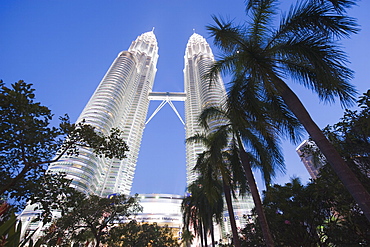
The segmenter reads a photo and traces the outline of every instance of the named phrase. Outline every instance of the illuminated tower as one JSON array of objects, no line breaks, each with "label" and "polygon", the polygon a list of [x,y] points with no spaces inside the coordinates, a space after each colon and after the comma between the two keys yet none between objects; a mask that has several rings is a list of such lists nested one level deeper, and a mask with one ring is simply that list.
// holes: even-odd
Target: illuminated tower
[{"label": "illuminated tower", "polygon": [[[185,106],[186,122],[186,139],[202,131],[198,123],[198,118],[203,109],[212,106],[220,106],[225,98],[226,92],[223,83],[220,77],[211,83],[207,79],[205,76],[208,70],[215,60],[211,49],[209,45],[201,35],[194,33],[188,41],[185,53],[184,83],[186,96]],[[195,166],[198,154],[204,151],[203,145],[198,143],[186,143],[186,153],[187,185],[194,181],[198,176],[193,171],[193,167]]]},{"label": "illuminated tower", "polygon": [[129,194],[131,189],[137,160],[139,151],[149,103],[148,94],[151,92],[156,72],[156,66],[158,58],[158,50],[157,41],[153,31],[140,35],[131,45],[128,50],[119,53],[79,117],[77,122],[84,120],[88,124],[93,126],[104,134],[108,134],[111,128],[118,128],[124,132],[124,139],[130,149],[127,153],[127,158],[120,160],[101,158],[96,157],[89,149],[79,149],[79,157],[65,157],[59,162],[51,165],[49,170],[53,172],[61,171],[66,172],[68,178],[73,179],[72,185],[79,190],[90,194],[92,193],[104,196],[114,193]]}]

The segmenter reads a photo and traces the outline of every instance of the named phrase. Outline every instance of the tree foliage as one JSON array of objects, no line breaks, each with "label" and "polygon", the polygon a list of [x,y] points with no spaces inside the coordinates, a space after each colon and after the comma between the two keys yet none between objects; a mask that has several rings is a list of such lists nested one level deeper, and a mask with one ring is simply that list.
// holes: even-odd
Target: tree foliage
[{"label": "tree foliage", "polygon": [[327,126],[324,130],[324,132],[328,138],[345,159],[347,163],[350,163],[352,168],[356,168],[357,174],[361,179],[362,176],[369,177],[370,171],[370,90],[369,90],[361,96],[358,101],[359,110],[346,110],[340,122],[337,123],[332,126]]},{"label": "tree foliage", "polygon": [[[268,218],[276,246],[367,246],[370,242],[370,225],[364,216],[361,210],[339,180],[333,173],[332,169],[326,165],[321,171],[319,178],[305,186],[300,183],[299,179],[295,178],[291,182],[284,185],[274,185],[265,193],[263,203],[267,217]],[[243,231],[245,246],[263,246],[262,237],[259,231],[259,225],[251,222]],[[370,182],[367,187],[369,188]]]},{"label": "tree foliage", "polygon": [[[197,162],[193,169],[202,177],[201,184],[194,184],[194,189],[198,186],[202,186],[202,189],[205,193],[205,197],[208,197],[207,200],[200,200],[199,195],[196,199],[202,203],[206,201],[212,205],[213,203],[217,202],[219,195],[215,189],[220,179],[221,183],[221,186],[229,214],[230,223],[233,234],[233,240],[236,247],[240,246],[234,213],[232,205],[232,195],[235,195],[235,190],[238,188],[245,193],[247,189],[246,182],[235,145],[230,145],[229,134],[226,128],[221,128],[219,129],[215,129],[202,134],[198,133],[193,136],[188,138],[186,142],[194,142],[201,143],[205,149],[202,153],[198,154]],[[198,234],[202,239],[206,240],[207,229],[211,226],[210,222],[199,220],[200,223],[209,225],[208,227],[202,226],[199,227],[199,231],[205,230],[202,234]],[[195,216],[201,218],[207,214],[207,212],[202,212],[203,207],[194,207],[195,211],[199,214]],[[202,219],[208,219],[211,217],[209,216]]]},{"label": "tree foliage", "polygon": [[[310,149],[305,150],[314,155],[318,155],[324,165],[321,169],[317,179],[304,186],[296,178],[284,185],[274,185],[266,192],[263,204],[269,221],[276,245],[281,246],[366,246],[370,244],[370,225],[361,209],[345,188],[326,161],[323,155]],[[370,125],[370,89],[358,99],[359,110],[346,110],[343,117],[338,123],[325,128],[325,134],[346,161],[368,191],[370,191],[370,175],[369,171],[370,163],[369,157]],[[244,243],[250,246],[261,246],[262,242],[258,224],[250,223],[243,231],[245,238]]]},{"label": "tree foliage", "polygon": [[[36,243],[34,243],[32,238],[33,234],[29,235],[26,239],[21,239],[21,232],[22,226],[21,222],[17,222],[17,220],[16,216],[12,213],[11,214],[7,221],[0,225],[0,247],[21,247],[25,246],[32,247],[37,247],[41,246],[41,241],[36,241]],[[0,214],[1,216],[1,211]]]},{"label": "tree foliage", "polygon": [[134,220],[130,221],[131,222],[121,224],[110,229],[109,234],[109,238],[106,242],[108,246],[115,247],[122,247],[120,246],[128,247],[143,246],[161,247],[165,246],[172,247],[176,247],[180,246],[178,240],[174,235],[170,227],[166,226],[160,226],[155,223],[151,224],[147,223],[139,223]]},{"label": "tree foliage", "polygon": [[[203,110],[199,118],[200,125],[213,134],[208,136],[210,140],[217,136],[217,141],[213,141],[207,146],[213,146],[214,153],[223,154],[224,166],[229,171],[230,181],[229,185],[232,191],[237,191],[244,196],[249,189],[258,212],[261,217],[259,217],[266,241],[272,247],[272,238],[268,228],[268,224],[263,213],[262,204],[251,167],[259,169],[267,186],[271,185],[271,181],[279,171],[284,171],[284,160],[280,150],[279,141],[281,136],[286,134],[295,138],[299,136],[300,130],[300,125],[295,118],[293,118],[289,112],[281,108],[282,106],[278,99],[274,99],[274,102],[266,102],[257,97],[250,95],[247,100],[242,100],[244,89],[234,87],[228,93],[226,104],[220,107],[211,107]],[[213,171],[206,166],[200,170],[197,164],[196,168],[201,175]],[[218,151],[215,146],[220,144],[223,139],[224,144]],[[217,120],[218,126],[211,129],[210,125],[214,124]],[[204,160],[206,152],[198,156]],[[269,114],[276,109],[282,109],[274,114]],[[250,111],[246,110],[251,108],[259,110]],[[220,177],[216,172],[214,178]],[[213,188],[207,183],[208,187]]]},{"label": "tree foliage", "polygon": [[[28,84],[23,81],[19,81],[8,87],[0,80],[0,114],[1,118],[0,127],[0,195],[6,198],[10,198],[13,203],[18,204],[19,208],[23,207],[25,202],[36,192],[45,190],[48,186],[41,188],[41,185],[46,183],[50,185],[54,183],[54,189],[60,184],[64,184],[68,182],[64,180],[56,182],[57,178],[62,178],[61,174],[50,174],[45,176],[46,171],[49,164],[58,161],[62,155],[78,155],[78,147],[87,147],[92,149],[96,155],[114,158],[123,159],[128,148],[126,144],[121,137],[121,131],[117,129],[113,129],[109,135],[105,136],[97,131],[94,127],[84,123],[83,121],[75,124],[70,124],[68,116],[61,117],[59,126],[50,127],[53,116],[50,109],[35,100],[35,90],[32,86],[32,84]],[[41,198],[33,195],[32,199]],[[51,188],[48,193],[52,192]]]},{"label": "tree foliage", "polygon": [[43,212],[36,215],[38,216],[33,220],[41,220],[45,224],[52,221],[53,217],[53,211],[58,211],[62,215],[68,212],[69,208],[74,207],[84,195],[78,191],[74,188],[70,187],[71,180],[67,179],[63,173],[52,174],[47,172],[43,177],[38,180],[39,184],[29,186],[29,191],[28,204],[32,206],[35,211]]},{"label": "tree foliage", "polygon": [[212,241],[212,246],[215,246],[214,229],[214,223],[220,224],[222,221],[222,217],[224,208],[223,197],[223,185],[219,178],[215,178],[211,175],[207,174],[200,174],[197,180],[196,180],[190,185],[188,187],[189,196],[184,198],[181,205],[181,209],[183,216],[183,232],[186,232],[184,242],[186,244],[191,244],[193,239],[191,236],[193,231],[196,237],[200,238],[202,245],[204,243],[207,247],[207,239],[210,234]]},{"label": "tree foliage", "polygon": [[122,222],[127,219],[127,217],[142,210],[142,208],[137,201],[137,196],[133,197],[127,197],[123,195],[115,195],[105,199],[95,195],[90,195],[90,196],[79,198],[79,200],[75,201],[75,205],[68,210],[64,215],[56,220],[46,232],[45,236],[43,237],[44,243],[50,246],[66,246],[74,242],[78,242],[95,241],[95,246],[98,246],[108,233],[110,228],[113,224]]}]

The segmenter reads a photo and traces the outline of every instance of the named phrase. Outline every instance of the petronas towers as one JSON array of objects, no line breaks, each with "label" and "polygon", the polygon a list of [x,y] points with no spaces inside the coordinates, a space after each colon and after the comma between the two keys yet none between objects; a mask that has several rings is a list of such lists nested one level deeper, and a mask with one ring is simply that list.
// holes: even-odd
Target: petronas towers
[{"label": "petronas towers", "polygon": [[[211,49],[205,39],[195,32],[188,41],[185,53],[184,84],[184,93],[170,93],[152,92],[153,85],[157,69],[158,51],[158,44],[153,31],[138,36],[132,43],[128,50],[119,53],[79,117],[78,122],[83,120],[104,134],[108,134],[111,128],[118,128],[123,131],[125,140],[130,150],[124,160],[109,159],[96,157],[89,149],[81,149],[78,157],[65,157],[59,162],[51,165],[49,170],[53,172],[62,171],[66,173],[68,178],[73,179],[72,186],[83,192],[103,196],[115,193],[130,194],[144,129],[147,117],[150,100],[158,99],[170,104],[181,119],[181,117],[173,106],[172,101],[185,101],[185,121],[186,139],[200,131],[197,119],[202,109],[221,102],[226,94],[221,78],[210,86],[204,76],[214,59]],[[186,150],[187,184],[191,183],[196,177],[192,170],[197,158],[197,154],[203,151],[201,144],[187,143]]]}]

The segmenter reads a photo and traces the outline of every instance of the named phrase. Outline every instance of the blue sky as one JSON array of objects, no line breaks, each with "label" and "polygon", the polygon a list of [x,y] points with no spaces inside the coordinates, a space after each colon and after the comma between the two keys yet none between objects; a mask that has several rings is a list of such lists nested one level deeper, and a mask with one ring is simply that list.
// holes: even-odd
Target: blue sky
[{"label": "blue sky", "polygon": [[[123,50],[127,50],[132,41],[141,33],[149,31],[154,27],[159,47],[158,71],[154,84],[153,91],[170,92],[183,92],[183,73],[185,45],[194,30],[205,37],[212,46],[212,40],[204,27],[212,22],[211,15],[219,15],[233,19],[240,24],[245,19],[244,0],[223,1],[219,0],[102,0],[1,0],[0,5],[0,79],[9,84],[21,79],[34,84],[38,101],[50,108],[57,117],[68,113],[72,121],[75,121],[117,54]],[[183,194],[185,190],[185,128],[167,104],[146,127],[133,186],[132,193],[166,193]],[[353,82],[360,94],[370,88],[368,76],[370,68],[370,24],[368,14],[370,2],[362,0],[350,11],[350,15],[358,19],[362,31],[350,39],[342,42],[344,49],[349,54],[349,67],[356,72]],[[303,87],[291,84],[292,88],[299,96],[320,127],[337,122],[344,111],[338,104],[326,105],[318,102],[318,98]],[[275,182],[280,183],[288,182],[291,176],[300,176],[304,182],[308,180],[308,174],[295,152],[295,146],[285,142],[283,145],[287,168],[287,174],[276,177]],[[175,103],[178,110],[184,116],[183,103]],[[149,116],[160,102],[151,102]],[[217,49],[213,48],[213,52],[217,56]],[[285,4],[282,10],[287,11]]]}]

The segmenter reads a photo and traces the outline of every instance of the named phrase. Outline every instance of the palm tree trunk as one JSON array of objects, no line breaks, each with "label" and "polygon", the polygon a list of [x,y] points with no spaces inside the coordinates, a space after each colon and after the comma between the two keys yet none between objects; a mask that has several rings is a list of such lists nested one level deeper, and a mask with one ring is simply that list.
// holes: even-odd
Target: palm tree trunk
[{"label": "palm tree trunk", "polygon": [[202,222],[200,220],[199,225],[199,231],[201,243],[201,246],[203,247],[204,245],[203,226]]},{"label": "palm tree trunk", "polygon": [[248,185],[251,191],[252,197],[254,202],[258,217],[259,223],[261,227],[263,236],[267,247],[274,247],[274,243],[269,226],[267,220],[266,216],[264,212],[261,200],[255,180],[254,176],[252,172],[249,160],[246,151],[245,151],[239,138],[238,139],[238,140],[240,148],[240,152],[241,160],[245,173],[247,180]]},{"label": "palm tree trunk", "polygon": [[370,194],[365,188],[350,168],[345,162],[333,146],[328,140],[313,120],[295,93],[290,89],[286,83],[279,78],[275,77],[274,80],[275,85],[285,103],[305,128],[308,133],[314,141],[342,182],[349,192],[353,197],[364,213],[370,223]]},{"label": "palm tree trunk", "polygon": [[206,224],[203,224],[204,239],[205,245],[207,247],[208,245],[208,241],[207,237],[208,237],[206,226]]},{"label": "palm tree trunk", "polygon": [[212,246],[215,247],[214,231],[214,229],[212,217],[210,219],[210,232],[211,236]]},{"label": "palm tree trunk", "polygon": [[99,247],[100,245],[100,236],[98,233],[95,237],[96,243],[95,247]]},{"label": "palm tree trunk", "polygon": [[236,225],[235,217],[232,205],[232,201],[231,197],[230,188],[226,183],[223,179],[223,183],[225,198],[228,210],[230,222],[232,230],[234,246],[237,247],[241,247],[240,241],[238,235],[238,233]]}]

